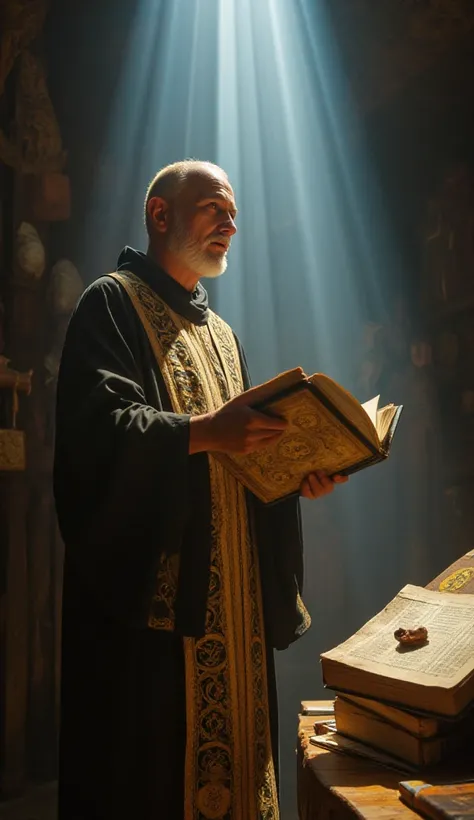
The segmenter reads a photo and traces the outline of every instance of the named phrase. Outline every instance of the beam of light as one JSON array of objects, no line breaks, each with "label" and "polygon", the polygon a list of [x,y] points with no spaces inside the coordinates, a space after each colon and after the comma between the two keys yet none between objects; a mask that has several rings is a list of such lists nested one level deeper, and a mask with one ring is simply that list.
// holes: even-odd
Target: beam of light
[{"label": "beam of light", "polygon": [[[217,160],[225,167],[225,160],[230,161],[229,174],[235,186],[237,199],[241,204],[240,228],[235,243],[238,258],[232,261],[231,276],[225,278],[216,293],[218,305],[225,311],[225,305],[229,306],[228,318],[256,350],[263,331],[273,343],[266,345],[265,362],[270,371],[277,372],[281,358],[281,345],[278,330],[277,296],[271,271],[271,226],[267,217],[268,207],[265,174],[265,146],[263,142],[260,119],[260,96],[258,86],[255,81],[257,57],[253,41],[251,0],[243,0],[238,7],[226,0],[220,0],[220,56],[219,71],[221,75],[217,108],[219,141],[217,148]],[[227,290],[233,278],[240,279],[240,290],[243,295],[240,306]],[[236,82],[235,94],[228,95],[228,87],[232,88],[232,82]],[[232,140],[234,161],[230,152],[230,140]]]},{"label": "beam of light", "polygon": [[137,5],[134,24],[129,34],[127,52],[117,67],[118,78],[114,99],[109,104],[110,116],[99,159],[94,187],[90,195],[90,210],[84,229],[84,235],[100,237],[93,248],[84,250],[82,265],[96,276],[114,265],[118,248],[126,243],[144,247],[143,210],[144,191],[159,167],[187,156],[209,158],[214,155],[216,138],[215,107],[217,76],[217,51],[210,45],[217,40],[217,7],[212,3],[190,2],[186,0],[141,0]]},{"label": "beam of light", "polygon": [[[350,389],[355,389],[362,323],[371,315],[383,321],[398,262],[384,215],[383,203],[375,187],[361,137],[359,121],[352,106],[323,4],[304,0],[294,3],[278,0],[254,3],[242,0],[221,0],[217,158],[234,178],[241,209],[239,257],[232,260],[228,275],[214,290],[219,310],[242,335],[256,380],[269,378],[278,371],[301,363],[307,372],[326,371]],[[380,567],[361,559],[361,544],[378,537],[367,532],[367,504],[371,479],[358,475],[339,502],[339,519],[345,530],[344,544],[345,572],[352,578],[352,611],[365,613],[373,597],[365,594],[366,580],[384,596]],[[307,551],[326,549],[316,541],[315,511],[306,509]]]},{"label": "beam of light", "polygon": [[[272,0],[256,3],[220,0],[217,160],[228,169],[241,201],[241,241],[244,247],[233,257],[229,275],[216,291],[218,303],[254,349],[262,350],[257,362],[257,377],[268,377],[275,369],[275,357],[281,368],[293,366],[296,348],[299,360],[309,369],[325,369],[341,380],[349,378],[352,363],[346,353],[369,300],[382,312],[384,301],[380,282],[386,273],[380,269],[381,258],[364,218],[369,206],[369,192],[361,188],[356,202],[353,167],[357,160],[353,143],[357,124],[343,95],[335,51],[321,6],[319,19],[310,19],[309,4]],[[244,316],[241,300],[235,299],[237,277],[245,281],[239,288],[249,295]],[[312,35],[318,26],[317,44]],[[266,317],[263,334],[261,316]],[[371,230],[382,231],[380,223]],[[327,104],[332,92],[335,99]]]},{"label": "beam of light", "polygon": [[240,232],[233,242],[228,273],[217,285],[209,285],[216,305],[243,336],[250,351],[259,350],[254,369],[255,379],[265,378],[298,360],[309,370],[324,369],[347,384],[354,366],[346,352],[352,348],[360,320],[370,305],[376,314],[383,312],[383,279],[387,280],[387,258],[394,254],[386,242],[374,241],[384,231],[383,218],[373,219],[373,197],[369,198],[367,168],[362,154],[355,151],[356,118],[351,114],[322,2],[275,0],[141,0],[122,65],[92,204],[87,233],[100,235],[103,255],[84,265],[96,273],[113,266],[115,249],[127,240],[143,246],[142,199],[147,183],[160,166],[187,155],[214,160],[228,170],[240,205]]}]

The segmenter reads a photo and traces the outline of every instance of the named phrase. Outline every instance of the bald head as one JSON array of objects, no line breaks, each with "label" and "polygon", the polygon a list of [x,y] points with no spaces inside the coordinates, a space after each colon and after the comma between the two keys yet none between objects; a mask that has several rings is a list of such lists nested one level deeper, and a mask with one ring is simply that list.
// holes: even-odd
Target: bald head
[{"label": "bald head", "polygon": [[214,177],[223,179],[228,182],[228,177],[223,169],[211,162],[192,159],[188,159],[170,164],[158,171],[148,187],[145,200],[145,223],[149,236],[152,228],[148,206],[152,199],[158,197],[170,202],[177,202],[184,190],[194,184],[198,184],[200,180]]},{"label": "bald head", "polygon": [[227,254],[231,239],[236,230],[235,224],[236,208],[234,194],[225,171],[213,163],[194,160],[185,160],[165,167],[155,176],[148,189],[145,204],[146,224],[149,237],[149,252],[167,272],[183,281],[191,283],[202,276],[215,277],[224,272],[227,265]]}]

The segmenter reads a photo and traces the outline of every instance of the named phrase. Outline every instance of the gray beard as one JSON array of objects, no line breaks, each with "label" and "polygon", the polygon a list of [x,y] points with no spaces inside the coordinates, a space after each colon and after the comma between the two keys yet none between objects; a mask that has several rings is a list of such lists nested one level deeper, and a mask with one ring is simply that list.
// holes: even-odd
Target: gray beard
[{"label": "gray beard", "polygon": [[227,267],[227,259],[226,255],[216,256],[204,248],[195,240],[189,236],[185,227],[178,217],[176,223],[169,239],[169,249],[186,267],[200,277],[211,278],[216,278],[223,274]]}]

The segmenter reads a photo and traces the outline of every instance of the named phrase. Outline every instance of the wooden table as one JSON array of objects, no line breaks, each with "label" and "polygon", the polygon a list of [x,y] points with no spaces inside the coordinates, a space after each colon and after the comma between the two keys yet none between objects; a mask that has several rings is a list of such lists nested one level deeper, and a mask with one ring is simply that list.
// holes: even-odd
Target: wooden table
[{"label": "wooden table", "polygon": [[351,756],[333,752],[311,744],[309,738],[314,732],[314,717],[301,715],[299,720],[297,785],[298,795],[298,810],[300,820],[348,820],[355,817],[371,820],[420,820],[420,816],[404,805],[398,797],[398,782],[405,778],[402,774],[371,762]]}]

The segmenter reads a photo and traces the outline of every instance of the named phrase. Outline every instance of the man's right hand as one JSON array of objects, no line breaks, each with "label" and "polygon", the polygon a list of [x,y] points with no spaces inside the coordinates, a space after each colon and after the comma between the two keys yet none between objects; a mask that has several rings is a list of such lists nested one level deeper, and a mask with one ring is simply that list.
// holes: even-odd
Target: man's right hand
[{"label": "man's right hand", "polygon": [[190,421],[190,434],[189,453],[208,452],[247,453],[261,449],[279,439],[288,425],[284,419],[277,418],[266,415],[246,406],[241,406],[231,401],[213,413],[192,417]]}]

